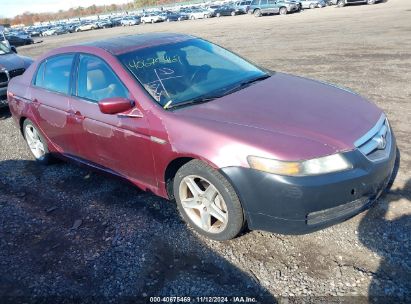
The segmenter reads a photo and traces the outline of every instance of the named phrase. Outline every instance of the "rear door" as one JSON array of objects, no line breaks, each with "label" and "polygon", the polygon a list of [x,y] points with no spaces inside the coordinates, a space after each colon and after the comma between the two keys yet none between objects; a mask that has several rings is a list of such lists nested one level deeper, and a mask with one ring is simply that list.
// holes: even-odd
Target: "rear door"
[{"label": "rear door", "polygon": [[46,137],[50,139],[53,145],[59,152],[71,154],[75,152],[76,148],[72,139],[72,135],[69,117],[70,108],[69,103],[70,79],[71,77],[74,54],[61,54],[47,59],[40,64],[32,84],[31,95],[36,122]]},{"label": "rear door", "polygon": [[[78,156],[84,160],[120,175],[145,184],[155,185],[154,172],[154,163],[151,148],[148,123],[143,115],[130,116],[118,114],[105,114],[100,111],[98,104],[101,99],[118,97],[127,98],[133,101],[134,97],[107,63],[100,58],[89,54],[79,54],[76,79],[77,85],[70,100],[71,110],[76,120],[75,133],[75,138],[78,148]],[[135,105],[136,112],[143,113]]]},{"label": "rear door", "polygon": [[270,12],[270,10],[268,6],[268,0],[262,0],[260,1],[261,13],[265,14],[269,14]]},{"label": "rear door", "polygon": [[268,4],[270,8],[270,12],[273,13],[279,13],[279,5],[276,0],[268,0]]}]

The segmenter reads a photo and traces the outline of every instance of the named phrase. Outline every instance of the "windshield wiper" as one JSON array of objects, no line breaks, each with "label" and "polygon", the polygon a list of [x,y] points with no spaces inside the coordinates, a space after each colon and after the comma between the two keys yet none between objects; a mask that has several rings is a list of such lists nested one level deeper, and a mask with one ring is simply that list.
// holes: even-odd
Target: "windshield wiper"
[{"label": "windshield wiper", "polygon": [[173,105],[171,100],[165,104],[164,109],[178,108],[179,107],[186,106],[191,104],[202,103],[210,101],[227,95],[239,90],[245,86],[247,86],[255,82],[263,80],[269,78],[270,76],[269,74],[265,74],[255,78],[249,79],[245,81],[241,82],[233,87],[227,90],[222,89],[217,92],[224,91],[220,94],[210,95],[201,96],[184,102],[180,102]]}]

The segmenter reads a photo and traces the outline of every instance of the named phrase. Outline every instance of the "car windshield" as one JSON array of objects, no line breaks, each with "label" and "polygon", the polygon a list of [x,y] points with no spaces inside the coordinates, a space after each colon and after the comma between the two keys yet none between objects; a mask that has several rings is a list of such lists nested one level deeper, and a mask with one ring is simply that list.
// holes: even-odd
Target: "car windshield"
[{"label": "car windshield", "polygon": [[267,73],[236,55],[216,45],[201,39],[191,39],[173,44],[166,44],[137,50],[122,54],[118,56],[123,65],[128,69],[147,91],[159,104],[166,108],[189,103],[205,101],[228,94],[254,81],[268,77]]},{"label": "car windshield", "polygon": [[11,50],[6,46],[2,43],[0,41],[0,55],[7,54],[11,52]]}]

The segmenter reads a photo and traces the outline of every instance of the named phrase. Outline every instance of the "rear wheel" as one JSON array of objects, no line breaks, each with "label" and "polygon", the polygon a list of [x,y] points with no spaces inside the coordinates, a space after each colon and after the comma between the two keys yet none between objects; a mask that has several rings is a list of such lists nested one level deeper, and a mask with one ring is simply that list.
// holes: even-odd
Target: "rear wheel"
[{"label": "rear wheel", "polygon": [[279,15],[286,15],[288,12],[286,7],[281,7],[279,11]]},{"label": "rear wheel", "polygon": [[154,19],[152,19],[151,22],[153,25],[155,23]]},{"label": "rear wheel", "polygon": [[237,14],[234,12],[235,11],[231,12],[231,16],[235,16]]},{"label": "rear wheel", "polygon": [[345,5],[345,0],[338,0],[337,5],[339,7],[344,7]]},{"label": "rear wheel", "polygon": [[143,19],[142,24],[146,24],[146,21],[144,20]]},{"label": "rear wheel", "polygon": [[261,17],[262,15],[261,10],[260,9],[256,9],[254,12],[254,16],[257,17]]},{"label": "rear wheel", "polygon": [[23,130],[24,138],[31,152],[35,158],[38,163],[45,165],[50,163],[51,156],[50,156],[47,143],[46,141],[38,129],[30,119],[26,119],[23,124]]},{"label": "rear wheel", "polygon": [[221,15],[222,14],[218,13],[217,12],[216,17],[220,17]]},{"label": "rear wheel", "polygon": [[374,0],[368,0],[367,3],[367,4],[371,5],[376,3],[376,1]]},{"label": "rear wheel", "polygon": [[195,20],[195,17],[193,16],[191,16],[191,20]]},{"label": "rear wheel", "polygon": [[217,171],[200,160],[192,160],[179,169],[174,179],[173,189],[179,211],[184,220],[195,230],[199,233],[211,239],[220,241],[232,239],[240,233],[244,224],[244,215],[242,207],[238,197],[232,185]]}]

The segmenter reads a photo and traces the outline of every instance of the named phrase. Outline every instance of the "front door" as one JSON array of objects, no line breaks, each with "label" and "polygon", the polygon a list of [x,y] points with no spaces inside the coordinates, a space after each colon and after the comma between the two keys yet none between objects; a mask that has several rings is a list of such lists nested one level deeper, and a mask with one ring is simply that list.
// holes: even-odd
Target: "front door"
[{"label": "front door", "polygon": [[106,62],[96,56],[81,54],[78,60],[77,90],[70,101],[71,112],[76,122],[75,135],[78,148],[78,157],[107,169],[119,175],[126,177],[142,184],[155,185],[154,167],[148,123],[144,116],[136,117],[101,113],[97,102],[105,98],[122,97],[134,100],[125,86]]}]

